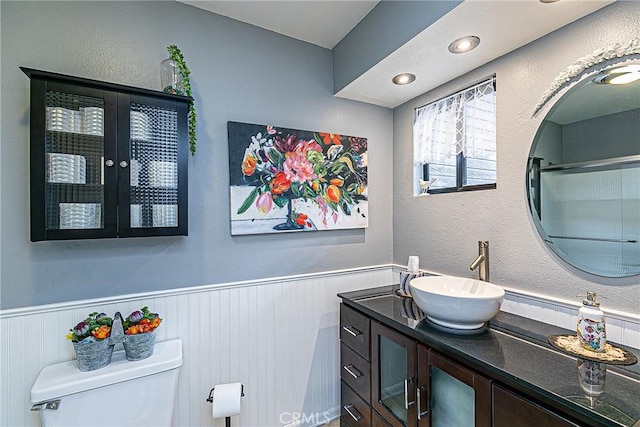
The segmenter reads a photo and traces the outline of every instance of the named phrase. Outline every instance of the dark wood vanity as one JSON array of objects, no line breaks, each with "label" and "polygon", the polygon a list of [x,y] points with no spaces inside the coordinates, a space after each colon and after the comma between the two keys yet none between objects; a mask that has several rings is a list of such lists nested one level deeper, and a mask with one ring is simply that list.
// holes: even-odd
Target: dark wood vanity
[{"label": "dark wood vanity", "polygon": [[[561,354],[544,345],[542,338],[549,331],[558,332],[557,328],[501,312],[481,333],[459,335],[446,331],[425,319],[412,319],[405,305],[413,302],[396,296],[392,286],[341,294],[340,324],[341,354],[341,425],[353,427],[369,426],[420,427],[445,425],[454,426],[498,427],[633,426],[640,426],[640,371],[636,368],[610,373],[605,393],[592,402],[592,409],[579,384],[575,359]],[[528,339],[517,331],[531,329],[533,339]],[[515,322],[515,332],[509,332],[505,327]]]}]

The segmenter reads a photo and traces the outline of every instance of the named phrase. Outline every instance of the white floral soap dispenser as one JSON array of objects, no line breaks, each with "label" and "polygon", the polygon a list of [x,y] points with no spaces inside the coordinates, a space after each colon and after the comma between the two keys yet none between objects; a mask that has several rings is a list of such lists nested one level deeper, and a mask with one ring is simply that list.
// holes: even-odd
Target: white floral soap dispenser
[{"label": "white floral soap dispenser", "polygon": [[581,345],[586,349],[596,352],[604,352],[606,341],[606,331],[604,314],[600,308],[600,303],[596,301],[596,292],[587,292],[587,298],[583,301],[583,305],[579,310],[578,314],[577,335]]}]

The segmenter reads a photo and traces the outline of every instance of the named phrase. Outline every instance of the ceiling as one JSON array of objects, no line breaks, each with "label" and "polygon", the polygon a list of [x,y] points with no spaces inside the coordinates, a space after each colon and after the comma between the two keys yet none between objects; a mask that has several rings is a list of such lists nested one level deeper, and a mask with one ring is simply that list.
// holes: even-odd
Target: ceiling
[{"label": "ceiling", "polygon": [[[564,0],[553,3],[543,3],[538,0],[466,0],[378,63],[337,93],[336,96],[393,108],[409,100],[595,11],[615,0]],[[184,3],[330,49],[334,47],[379,2],[375,1],[345,0],[318,1],[314,0],[279,1],[264,0],[206,1],[178,0]],[[454,55],[448,52],[447,47],[455,38],[472,34],[481,38],[478,48],[465,54]],[[417,76],[416,81],[408,86],[396,86],[391,81],[391,77],[403,72],[411,72]]]},{"label": "ceiling", "polygon": [[285,35],[326,48],[331,49],[355,27],[360,21],[379,2],[368,0],[332,0],[328,1],[308,0],[287,0],[283,1],[261,0],[210,1],[176,0],[184,3]]}]

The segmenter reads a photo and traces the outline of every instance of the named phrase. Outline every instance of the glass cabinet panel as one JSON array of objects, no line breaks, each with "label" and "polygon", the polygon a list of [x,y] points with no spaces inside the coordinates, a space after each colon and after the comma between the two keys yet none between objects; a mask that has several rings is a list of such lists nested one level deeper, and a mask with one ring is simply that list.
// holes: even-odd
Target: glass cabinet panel
[{"label": "glass cabinet panel", "polygon": [[405,406],[405,384],[407,369],[407,352],[405,348],[382,335],[379,342],[380,365],[380,402],[401,421],[406,424],[407,418],[407,409]]},{"label": "glass cabinet panel", "polygon": [[45,187],[45,229],[53,230],[99,229],[104,227],[104,205],[105,201],[104,180],[104,99],[59,91],[47,90],[45,97],[45,165],[46,172]]},{"label": "glass cabinet panel", "polygon": [[176,110],[132,102],[130,112],[130,192],[131,196],[130,211],[130,228],[167,227],[178,227],[178,115]]},{"label": "glass cabinet panel", "polygon": [[475,393],[473,388],[452,376],[432,365],[431,370],[431,396],[430,400],[431,416],[431,427],[448,427],[471,426],[475,426]]}]

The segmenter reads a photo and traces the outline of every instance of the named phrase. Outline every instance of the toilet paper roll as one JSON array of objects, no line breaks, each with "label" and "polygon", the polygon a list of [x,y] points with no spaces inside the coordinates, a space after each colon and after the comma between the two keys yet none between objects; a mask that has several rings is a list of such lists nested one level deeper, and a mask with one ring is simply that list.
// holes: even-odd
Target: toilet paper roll
[{"label": "toilet paper roll", "polygon": [[238,382],[236,383],[222,384],[216,385],[213,391],[212,414],[212,418],[222,418],[240,414],[240,406],[242,391],[242,384]]}]

